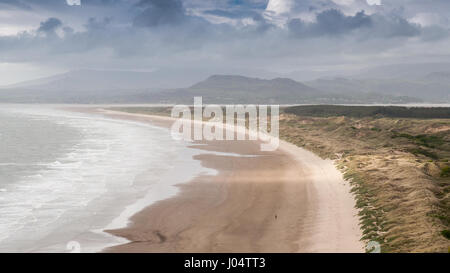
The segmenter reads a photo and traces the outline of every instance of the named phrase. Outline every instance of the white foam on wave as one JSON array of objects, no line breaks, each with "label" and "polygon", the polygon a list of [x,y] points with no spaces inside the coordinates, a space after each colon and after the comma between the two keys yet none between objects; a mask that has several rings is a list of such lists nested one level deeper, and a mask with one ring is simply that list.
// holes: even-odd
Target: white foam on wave
[{"label": "white foam on wave", "polygon": [[[2,191],[0,197],[0,251],[46,251],[39,248],[38,242],[45,239],[47,245],[52,244],[49,236],[55,238],[55,245],[50,251],[62,251],[66,241],[73,239],[69,236],[88,237],[83,247],[90,251],[97,251],[110,244],[123,242],[103,233],[105,238],[91,238],[89,232],[102,230],[106,226],[112,228],[126,225],[130,216],[139,210],[155,201],[169,197],[176,194],[175,184],[183,182],[180,178],[169,179],[170,184],[160,179],[173,172],[172,167],[185,164],[193,175],[201,170],[200,165],[184,155],[180,156],[180,150],[187,151],[186,147],[167,138],[167,132],[162,129],[140,123],[120,121],[80,114],[69,114],[63,111],[28,108],[14,111],[34,118],[48,120],[78,129],[83,137],[80,143],[76,143],[66,154],[53,162],[45,163],[37,173],[24,177],[7,191]],[[147,172],[146,180],[139,184],[135,183],[136,177]],[[89,241],[95,241],[95,245],[89,246]],[[79,235],[86,232],[89,236]],[[178,158],[180,162],[173,162]]]}]

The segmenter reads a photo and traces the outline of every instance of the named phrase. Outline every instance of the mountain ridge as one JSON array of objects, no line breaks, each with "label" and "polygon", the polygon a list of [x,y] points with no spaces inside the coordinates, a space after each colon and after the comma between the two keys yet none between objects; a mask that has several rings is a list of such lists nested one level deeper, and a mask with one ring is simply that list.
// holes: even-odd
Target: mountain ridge
[{"label": "mountain ridge", "polygon": [[[339,84],[330,80],[320,80],[313,82],[299,82],[289,78],[279,77],[268,79],[238,75],[222,74],[214,74],[185,88],[153,88],[155,76],[152,72],[78,70],[17,84],[14,88],[0,89],[0,102],[73,103],[176,103],[191,104],[194,96],[202,96],[205,103],[226,104],[270,104],[320,104],[329,103],[333,104],[380,103],[399,103],[422,102],[412,96],[381,94],[373,90],[364,90],[363,86],[354,86],[347,91],[349,84],[355,84],[353,80],[339,79],[342,88],[336,88]],[[317,83],[329,81],[335,89],[325,86],[317,86]],[[158,79],[163,81],[167,79]]]}]

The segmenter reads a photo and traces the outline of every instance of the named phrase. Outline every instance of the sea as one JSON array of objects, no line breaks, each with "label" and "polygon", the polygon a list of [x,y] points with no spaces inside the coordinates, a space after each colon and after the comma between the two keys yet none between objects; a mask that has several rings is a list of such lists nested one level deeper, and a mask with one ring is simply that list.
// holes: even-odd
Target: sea
[{"label": "sea", "polygon": [[80,113],[53,106],[29,105],[0,105],[0,252],[99,252],[110,246],[127,243],[125,239],[110,235],[105,230],[122,228],[128,225],[130,217],[150,204],[176,195],[178,191],[177,184],[184,183],[201,174],[214,174],[213,170],[203,168],[198,161],[192,159],[199,151],[189,148],[189,143],[171,138],[169,130],[144,123],[110,118],[99,115]]}]

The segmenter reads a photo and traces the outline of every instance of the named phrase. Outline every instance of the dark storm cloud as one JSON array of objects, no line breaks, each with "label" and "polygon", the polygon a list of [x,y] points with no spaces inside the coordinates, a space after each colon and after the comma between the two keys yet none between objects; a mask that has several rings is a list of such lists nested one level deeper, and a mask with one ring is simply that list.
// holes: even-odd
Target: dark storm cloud
[{"label": "dark storm cloud", "polygon": [[337,36],[345,34],[363,35],[365,36],[390,38],[397,37],[407,37],[416,36],[421,33],[421,26],[410,23],[406,20],[398,16],[367,15],[364,11],[358,12],[354,15],[347,16],[337,9],[331,9],[316,14],[316,22],[305,22],[300,19],[294,19],[289,21],[288,26],[289,30],[295,37],[304,38],[322,36]]},{"label": "dark storm cloud", "polygon": [[181,23],[187,19],[183,5],[181,0],[142,0],[136,5],[142,9],[141,13],[134,18],[133,25],[141,27],[153,27],[161,25],[173,25]]},{"label": "dark storm cloud", "polygon": [[249,8],[254,9],[265,9],[266,5],[267,7],[268,0],[226,0],[226,3],[230,6],[237,6]]},{"label": "dark storm cloud", "polygon": [[[18,36],[0,39],[0,60],[28,60],[26,55],[19,51],[28,51],[33,58],[52,58],[59,54],[80,54],[80,56],[88,56],[87,52],[98,50],[117,57],[132,56],[147,58],[154,56],[166,56],[173,53],[196,52],[201,55],[210,54],[221,56],[235,55],[244,58],[251,55],[255,56],[268,54],[277,56],[288,55],[300,42],[304,47],[311,43],[304,43],[309,38],[322,38],[323,47],[305,48],[305,52],[322,50],[327,50],[325,45],[337,45],[335,41],[330,40],[337,36],[347,36],[339,42],[344,50],[348,45],[356,52],[372,51],[376,47],[367,42],[362,46],[362,41],[370,41],[374,38],[392,39],[397,38],[421,37],[425,41],[435,41],[447,36],[449,31],[437,27],[431,28],[423,28],[395,15],[367,14],[362,10],[353,15],[346,15],[334,8],[317,13],[314,21],[308,22],[298,19],[291,20],[286,28],[277,26],[263,16],[256,13],[251,24],[237,27],[227,24],[217,24],[211,23],[200,17],[188,14],[180,0],[143,0],[137,2],[138,13],[133,22],[128,24],[117,23],[115,18],[107,16],[98,18],[92,17],[85,20],[82,29],[75,30],[63,20],[52,17],[41,22],[35,32],[49,34],[44,36],[35,35],[33,30]],[[392,42],[386,42],[383,48],[403,46],[404,41],[397,40]],[[283,45],[283,50],[274,50],[268,46],[272,44]],[[171,27],[171,31],[166,31],[167,27]],[[57,36],[56,29],[60,29]],[[40,50],[41,54],[34,54]]]},{"label": "dark storm cloud", "polygon": [[110,23],[111,25],[112,20],[110,17],[106,17],[102,19],[101,20],[97,18],[92,17],[90,18],[89,18],[87,23],[85,25],[88,31],[95,30],[100,30],[109,31],[107,28]]},{"label": "dark storm cloud", "polygon": [[369,27],[372,25],[372,21],[370,17],[366,15],[364,11],[359,12],[353,16],[346,16],[341,12],[335,9],[332,9],[319,13],[316,17],[317,22],[313,25],[314,31],[320,34],[335,34],[344,33],[356,29],[365,27]]},{"label": "dark storm cloud", "polygon": [[317,22],[317,28],[319,32],[331,34],[334,33],[347,32],[345,31],[363,27],[367,27],[371,26],[372,22],[370,17],[366,15],[364,11],[359,12],[353,16],[345,16],[339,11],[335,9],[331,9],[321,13],[316,16]]},{"label": "dark storm cloud", "polygon": [[291,19],[288,24],[289,29],[296,37],[303,38],[314,36],[333,35],[337,35],[349,33],[356,29],[363,28],[368,28],[372,26],[372,18],[364,13],[364,11],[359,12],[353,16],[346,16],[340,10],[332,9],[317,14],[315,22],[305,22],[300,19]]},{"label": "dark storm cloud", "polygon": [[[64,0],[30,1],[0,0],[0,5],[8,2],[10,7],[19,3],[41,8],[32,12],[34,21],[16,34],[0,35],[0,62],[51,63],[72,69],[78,67],[122,68],[127,67],[148,69],[163,66],[176,66],[195,67],[201,65],[209,72],[208,67],[232,68],[239,67],[266,67],[283,70],[297,69],[298,65],[340,63],[347,56],[352,63],[356,60],[377,60],[377,56],[393,56],[410,53],[423,54],[434,44],[433,52],[448,52],[448,27],[419,25],[412,22],[405,12],[388,8],[384,6],[365,10],[364,1],[358,1],[358,8],[344,9],[329,0],[303,0],[286,18],[267,17],[264,8],[268,1],[253,0],[243,1],[217,0],[82,0],[81,8],[66,5]],[[32,13],[28,11],[18,11],[19,15]]]},{"label": "dark storm cloud", "polygon": [[62,26],[62,22],[58,18],[54,18],[52,17],[43,22],[40,23],[40,26],[37,31],[40,32],[49,33],[53,32],[58,28]]},{"label": "dark storm cloud", "polygon": [[251,18],[260,15],[260,14],[254,11],[250,10],[230,9],[231,10],[220,9],[216,9],[212,10],[207,10],[202,13],[210,15],[234,19],[245,18]]}]

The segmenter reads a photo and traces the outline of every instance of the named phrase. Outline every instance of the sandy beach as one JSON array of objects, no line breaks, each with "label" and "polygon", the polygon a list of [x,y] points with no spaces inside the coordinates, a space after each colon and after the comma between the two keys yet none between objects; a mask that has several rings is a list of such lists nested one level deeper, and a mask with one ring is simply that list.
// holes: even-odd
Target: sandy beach
[{"label": "sandy beach", "polygon": [[[193,157],[205,167],[217,170],[218,175],[201,175],[190,181],[178,185],[180,192],[174,197],[154,203],[132,217],[127,228],[106,231],[127,239],[129,243],[105,249],[104,252],[363,252],[364,248],[358,223],[357,211],[354,207],[355,202],[348,184],[330,160],[323,160],[312,153],[296,146],[282,141],[278,150],[273,152],[261,152],[258,141],[199,141],[191,144],[190,148],[209,152]],[[169,128],[173,121],[169,118],[100,110],[93,111],[114,118],[145,122],[155,125]]]}]

